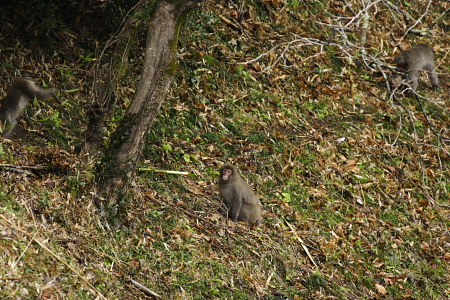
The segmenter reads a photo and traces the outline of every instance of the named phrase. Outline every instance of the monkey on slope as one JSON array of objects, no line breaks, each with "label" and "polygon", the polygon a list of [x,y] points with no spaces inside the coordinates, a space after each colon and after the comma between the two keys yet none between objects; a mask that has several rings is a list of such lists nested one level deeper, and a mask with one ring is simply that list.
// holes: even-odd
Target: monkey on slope
[{"label": "monkey on slope", "polygon": [[42,88],[35,83],[32,78],[25,77],[20,79],[16,80],[5,97],[1,102],[0,113],[0,121],[2,122],[1,126],[3,130],[2,135],[8,137],[12,132],[17,124],[17,119],[22,111],[35,97],[40,100],[47,100],[51,98],[57,99],[59,90],[55,88]]},{"label": "monkey on slope", "polygon": [[[434,87],[439,87],[439,81],[435,69],[434,56],[433,49],[429,45],[421,43],[411,47],[400,53],[395,57],[393,62],[397,67],[398,70],[404,73],[406,81],[410,84],[413,91],[417,91],[418,81],[418,72],[423,70],[428,72],[431,82]],[[393,74],[390,79],[394,87],[399,86],[404,77],[398,74]]]},{"label": "monkey on slope", "polygon": [[223,200],[223,202],[230,212],[231,220],[235,222],[239,220],[250,224],[258,226],[261,224],[262,220],[260,204],[252,189],[249,185],[240,175],[235,167],[229,164],[225,164],[220,168],[219,188],[219,192],[220,196]]}]

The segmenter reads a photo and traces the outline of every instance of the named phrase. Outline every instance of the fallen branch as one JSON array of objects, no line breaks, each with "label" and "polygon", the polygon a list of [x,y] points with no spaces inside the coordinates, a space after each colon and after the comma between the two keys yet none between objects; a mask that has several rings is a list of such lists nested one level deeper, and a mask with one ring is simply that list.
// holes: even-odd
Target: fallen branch
[{"label": "fallen branch", "polygon": [[153,168],[138,168],[139,171],[150,171],[160,173],[172,174],[183,175],[188,175],[191,173],[187,172],[179,171],[165,170],[161,170]]},{"label": "fallen branch", "polygon": [[129,277],[126,277],[126,281],[127,279],[130,283],[143,292],[147,295],[158,299],[162,299],[162,297],[160,295],[146,287],[138,282],[134,280]]},{"label": "fallen branch", "polygon": [[15,169],[21,169],[38,170],[43,170],[47,169],[47,166],[21,166],[9,164],[0,164],[0,167]]},{"label": "fallen branch", "polygon": [[309,258],[316,268],[318,268],[318,267],[312,257],[310,253],[302,239],[299,236],[292,226],[288,221],[285,221],[286,223],[289,227],[294,235],[300,242],[300,243],[305,251]]}]

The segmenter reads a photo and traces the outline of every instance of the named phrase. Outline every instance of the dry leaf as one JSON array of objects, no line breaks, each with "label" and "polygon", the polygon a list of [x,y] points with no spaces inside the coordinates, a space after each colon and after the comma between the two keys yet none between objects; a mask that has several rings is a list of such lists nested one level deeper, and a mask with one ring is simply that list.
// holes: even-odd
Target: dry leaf
[{"label": "dry leaf", "polygon": [[375,284],[375,286],[378,292],[383,295],[387,294],[387,290],[381,285],[377,284]]}]

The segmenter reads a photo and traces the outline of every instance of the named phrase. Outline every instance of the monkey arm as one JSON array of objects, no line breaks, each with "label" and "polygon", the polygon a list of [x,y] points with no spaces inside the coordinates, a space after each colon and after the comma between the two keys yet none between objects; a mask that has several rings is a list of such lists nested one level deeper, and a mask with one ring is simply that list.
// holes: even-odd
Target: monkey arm
[{"label": "monkey arm", "polygon": [[424,68],[424,69],[428,71],[428,74],[431,82],[434,87],[438,88],[439,86],[439,80],[437,75],[435,71],[436,67],[434,63],[434,61],[429,61]]},{"label": "monkey arm", "polygon": [[439,85],[439,81],[436,73],[433,71],[434,72],[430,72],[430,79],[432,83],[433,86],[437,88],[441,87]]},{"label": "monkey arm", "polygon": [[411,69],[408,73],[408,79],[411,85],[411,88],[415,91],[417,90],[418,82],[418,70],[416,69]]},{"label": "monkey arm", "polygon": [[231,218],[233,222],[237,222],[239,216],[241,211],[243,200],[239,195],[236,195],[237,194],[236,192],[235,197],[233,201],[232,200],[231,213]]}]

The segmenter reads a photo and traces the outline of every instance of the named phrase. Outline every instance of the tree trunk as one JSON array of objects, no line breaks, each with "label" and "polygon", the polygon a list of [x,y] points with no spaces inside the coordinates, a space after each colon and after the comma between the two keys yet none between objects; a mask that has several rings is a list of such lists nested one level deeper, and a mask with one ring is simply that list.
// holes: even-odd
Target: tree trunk
[{"label": "tree trunk", "polygon": [[88,112],[89,121],[85,135],[85,143],[82,152],[88,158],[96,158],[104,146],[104,138],[105,134],[104,129],[106,121],[112,116],[120,98],[117,94],[117,90],[119,90],[127,69],[129,53],[137,38],[138,31],[142,21],[142,14],[145,13],[145,6],[148,5],[148,0],[140,0],[129,13],[129,16],[117,36],[113,36],[107,43],[106,47],[115,44],[115,49],[112,55],[110,63],[100,65],[97,69],[96,73],[94,89],[97,95]]},{"label": "tree trunk", "polygon": [[203,0],[192,0],[178,1],[162,0],[156,4],[149,24],[148,30],[144,64],[136,94],[116,132],[111,139],[110,145],[105,154],[103,163],[97,180],[98,186],[103,187],[104,195],[109,201],[107,212],[109,216],[114,218],[120,205],[119,200],[125,193],[125,189],[139,159],[143,146],[143,138],[150,127],[158,117],[161,106],[169,88],[174,74],[177,44],[179,31],[186,18],[187,14],[193,9],[201,6]]}]

